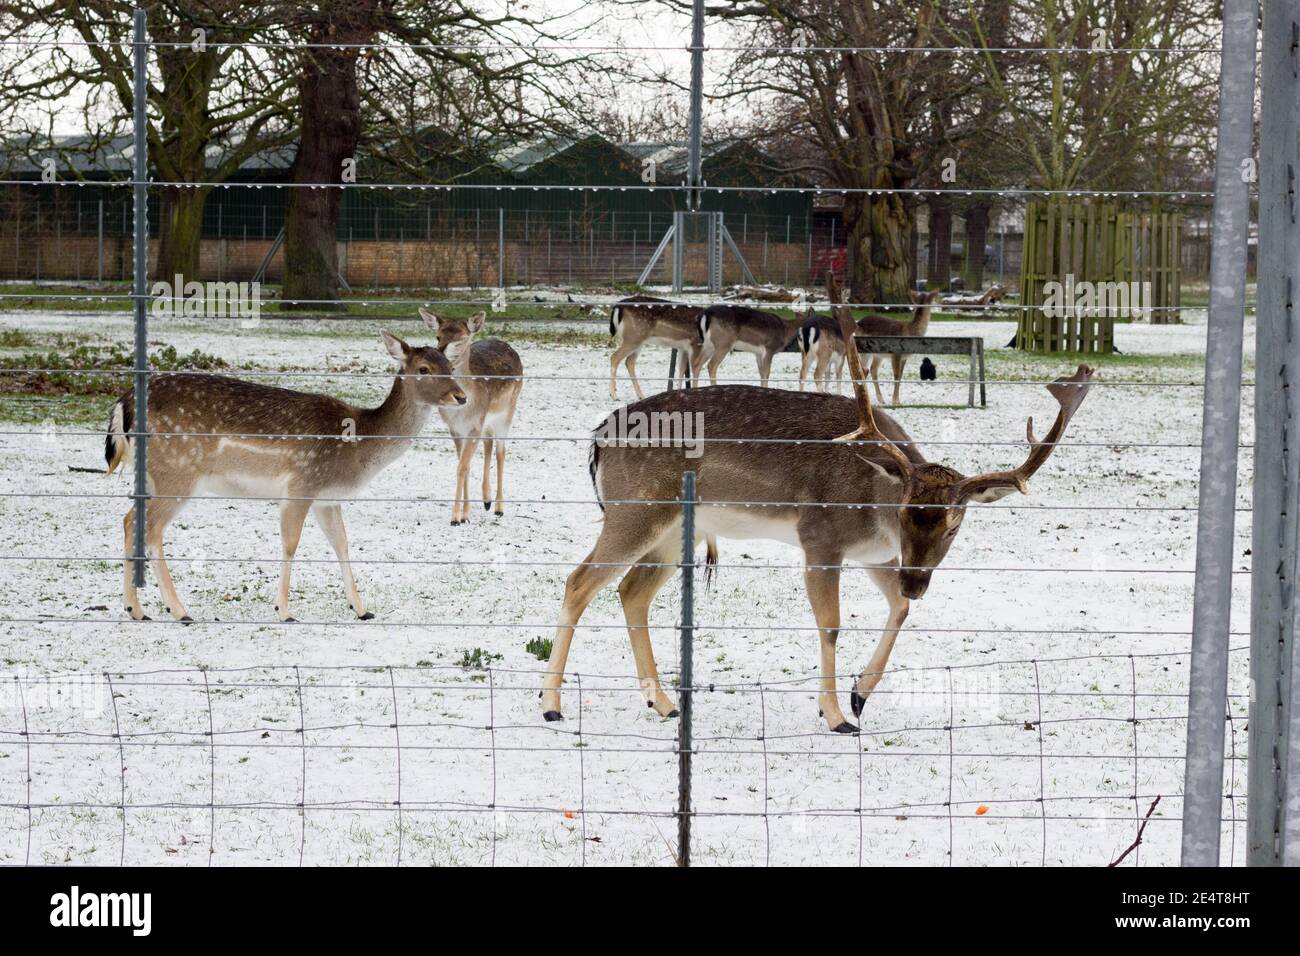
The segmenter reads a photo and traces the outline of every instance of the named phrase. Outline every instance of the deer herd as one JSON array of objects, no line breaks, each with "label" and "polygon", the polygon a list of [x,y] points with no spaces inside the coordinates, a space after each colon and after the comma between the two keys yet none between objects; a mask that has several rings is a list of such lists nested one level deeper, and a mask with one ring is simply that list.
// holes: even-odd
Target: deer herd
[{"label": "deer herd", "polygon": [[[683,528],[679,497],[683,471],[697,472],[696,540],[716,563],[718,539],[767,539],[796,546],[804,555],[804,583],[820,639],[819,711],[830,731],[857,732],[837,702],[836,665],[842,566],[860,562],[889,608],[875,651],[852,685],[848,704],[855,719],[881,678],[912,601],[921,599],[964,522],[967,506],[1021,492],[1059,443],[1095,376],[1087,365],[1047,386],[1057,408],[1055,422],[1040,442],[1027,424],[1028,456],[1016,469],[971,476],[927,459],[898,421],[873,406],[854,335],[924,335],[935,294],[914,295],[910,321],[870,315],[855,322],[830,275],[831,314],[806,313],[799,323],[733,303],[697,307],[639,294],[622,300],[610,310],[610,398],[617,400],[617,369],[624,364],[638,400],[625,411],[695,418],[708,424],[703,450],[688,458],[680,446],[609,439],[607,419],[592,436],[588,467],[603,520],[593,548],[568,576],[540,697],[545,721],[562,720],[561,686],[576,625],[599,590],[616,579],[643,699],[662,718],[677,712],[659,680],[647,620],[654,596],[677,571]],[[164,604],[176,621],[193,621],[167,567],[162,536],[190,498],[204,493],[275,500],[279,503],[282,551],[276,613],[290,622],[290,572],[305,520],[312,513],[336,554],[349,607],[360,620],[371,619],[351,570],[342,506],[410,447],[436,407],[457,449],[452,526],[470,518],[469,472],[479,443],[483,446],[482,502],[501,517],[507,446],[525,374],[518,353],[501,339],[474,339],[486,322],[482,312],[465,319],[441,318],[421,308],[419,315],[437,337],[436,346],[414,346],[383,330],[383,345],[399,367],[386,399],[376,408],[361,408],[338,399],[208,374],[163,374],[150,379],[147,426],[136,428],[132,390],[113,405],[104,445],[109,474],[132,459],[136,433],[147,430],[145,540]],[[679,350],[688,387],[646,396],[635,371],[638,353],[650,343]],[[719,365],[734,350],[754,354],[761,385],[716,384]],[[133,620],[147,619],[133,579],[133,510],[124,516],[124,604]],[[802,355],[798,391],[768,387],[774,356],[794,345]],[[905,356],[890,354],[897,405]],[[869,369],[878,404],[884,401],[876,374],[885,356],[872,355]],[[848,364],[853,397],[830,393]],[[706,365],[711,386],[699,388]]]}]

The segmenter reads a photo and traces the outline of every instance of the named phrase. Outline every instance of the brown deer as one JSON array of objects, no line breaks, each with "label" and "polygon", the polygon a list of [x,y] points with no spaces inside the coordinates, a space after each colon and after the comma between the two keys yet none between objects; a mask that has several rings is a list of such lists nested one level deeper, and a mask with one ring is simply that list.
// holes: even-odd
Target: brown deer
[{"label": "brown deer", "polygon": [[468,399],[463,405],[439,408],[439,412],[452,435],[458,454],[457,480],[451,519],[452,526],[468,521],[470,512],[468,485],[470,465],[478,442],[482,439],[484,450],[482,497],[485,510],[491,510],[493,503],[490,488],[491,461],[495,445],[497,477],[494,514],[502,517],[504,469],[508,438],[522,385],[523,366],[520,358],[513,348],[502,340],[490,339],[470,342],[483,327],[487,316],[481,311],[464,320],[439,317],[421,307],[418,312],[426,324],[437,332],[438,347],[451,363],[457,382]]},{"label": "brown deer", "polygon": [[[383,342],[401,368],[384,403],[376,408],[360,408],[331,397],[252,383],[228,377],[202,374],[166,374],[151,379],[148,391],[146,543],[168,612],[180,622],[193,620],[174,585],[163,552],[163,532],[193,496],[204,493],[280,499],[282,559],[276,610],[281,621],[289,621],[290,570],[308,511],[313,513],[338,557],[349,605],[359,619],[371,619],[354,582],[339,498],[358,494],[376,475],[405,452],[436,406],[463,404],[467,398],[452,376],[450,363],[438,349],[412,346],[383,330]],[[109,475],[132,456],[134,447],[134,389],[113,404],[104,447]],[[124,604],[134,620],[147,619],[133,579],[134,508],[124,516]]]},{"label": "brown deer", "polygon": [[744,306],[721,304],[708,307],[700,317],[699,323],[703,345],[700,355],[700,364],[707,362],[710,381],[717,385],[717,370],[723,360],[733,350],[748,351],[755,355],[762,387],[767,387],[774,355],[784,350],[799,331],[799,326],[793,325],[775,314]]},{"label": "brown deer", "polygon": [[[697,471],[696,543],[716,537],[773,539],[800,547],[806,560],[805,586],[821,637],[819,710],[833,732],[857,732],[838,706],[835,683],[841,567],[847,559],[863,563],[890,608],[876,651],[851,688],[850,705],[857,717],[881,676],[912,601],[921,598],[961,527],[969,504],[995,501],[1015,491],[1027,493],[1027,483],[1061,441],[1094,376],[1087,366],[1047,387],[1058,407],[1055,423],[1041,443],[1034,436],[1031,417],[1026,432],[1031,449],[1024,463],[1012,470],[967,477],[947,466],[928,462],[900,425],[884,413],[874,413],[857,352],[847,351],[856,398],[732,385],[666,392],[633,404],[626,413],[702,414],[709,427],[702,456],[687,459],[682,448],[619,442],[601,426],[588,463],[598,498],[605,503],[603,526],[593,549],[569,575],[541,698],[546,721],[561,720],[560,690],[575,626],[598,590],[622,573],[619,592],[642,691],[649,707],[662,717],[675,716],[675,707],[660,685],[648,632],[648,610],[656,593],[674,574],[681,556],[681,507],[676,503],[684,470]],[[846,307],[834,307],[846,340],[854,327]]]},{"label": "brown deer", "polygon": [[830,382],[833,378],[839,391],[845,357],[844,337],[837,322],[829,316],[818,314],[809,309],[797,333],[797,340],[802,356],[800,374],[800,391],[804,391],[804,385],[811,365],[813,387],[825,391],[830,391]]},{"label": "brown deer", "polygon": [[[935,291],[921,294],[910,293],[914,306],[912,318],[906,322],[881,315],[869,315],[858,320],[856,334],[866,335],[922,336],[927,332],[932,307],[939,293]],[[900,401],[900,383],[907,359],[904,353],[889,353],[893,371],[894,384],[892,404],[897,405]],[[878,401],[883,403],[884,399],[878,380],[878,371],[884,355],[876,354],[871,357],[870,372]]]},{"label": "brown deer", "polygon": [[621,300],[612,307],[609,328],[610,335],[617,343],[611,358],[609,391],[611,399],[617,400],[616,374],[619,364],[624,362],[638,399],[645,397],[636,375],[636,360],[640,350],[646,344],[666,345],[680,351],[683,356],[683,375],[689,384],[697,374],[703,342],[698,321],[704,309],[698,306],[674,303],[652,296],[640,294]]}]

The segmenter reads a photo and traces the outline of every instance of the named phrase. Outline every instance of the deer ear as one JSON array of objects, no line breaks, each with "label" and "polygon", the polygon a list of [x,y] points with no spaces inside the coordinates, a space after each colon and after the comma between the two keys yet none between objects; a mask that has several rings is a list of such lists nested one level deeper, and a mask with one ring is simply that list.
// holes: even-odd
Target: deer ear
[{"label": "deer ear", "polygon": [[483,328],[486,320],[486,312],[480,311],[468,317],[467,325],[471,335],[475,334]]},{"label": "deer ear", "polygon": [[882,465],[859,454],[855,456],[881,477],[893,483],[901,484],[903,480],[899,475],[891,471]]},{"label": "deer ear", "polygon": [[460,364],[463,358],[467,356],[470,348],[470,341],[468,337],[462,337],[449,342],[443,350],[443,353],[451,366],[454,367]]},{"label": "deer ear", "polygon": [[999,500],[1019,490],[1013,484],[1006,484],[981,488],[969,493],[964,493],[961,497],[962,502],[991,503]]},{"label": "deer ear", "polygon": [[390,355],[395,359],[399,361],[405,361],[410,352],[410,347],[404,342],[386,330],[381,330],[381,337]]},{"label": "deer ear", "polygon": [[436,331],[439,323],[437,316],[422,307],[418,307],[418,313],[428,328]]}]

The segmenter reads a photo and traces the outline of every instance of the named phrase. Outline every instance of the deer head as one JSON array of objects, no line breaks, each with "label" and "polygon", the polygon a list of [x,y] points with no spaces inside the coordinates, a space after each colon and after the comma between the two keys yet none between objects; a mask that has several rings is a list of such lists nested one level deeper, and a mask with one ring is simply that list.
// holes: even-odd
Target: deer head
[{"label": "deer head", "polygon": [[[1055,422],[1042,441],[1035,439],[1032,416],[1028,420],[1025,433],[1031,449],[1025,461],[1016,469],[968,477],[944,465],[914,462],[877,428],[865,376],[857,348],[846,348],[859,415],[859,427],[836,441],[863,441],[877,445],[889,460],[888,468],[863,458],[870,466],[902,484],[899,515],[902,592],[909,600],[923,597],[933,572],[946,555],[964,519],[967,504],[993,502],[1015,491],[1028,494],[1028,479],[1042,466],[1064,435],[1068,423],[1084,399],[1095,375],[1093,368],[1081,364],[1072,376],[1058,378],[1046,388],[1059,405]],[[833,312],[848,343],[853,343],[854,324],[833,274],[827,274]]]},{"label": "deer head", "polygon": [[429,405],[464,405],[467,400],[464,392],[456,383],[452,375],[452,367],[446,356],[436,348],[412,346],[386,330],[381,330],[381,336],[389,354],[401,364],[399,382],[403,382],[416,401]]},{"label": "deer head", "polygon": [[437,333],[437,348],[443,352],[454,368],[468,360],[469,346],[474,335],[481,331],[485,323],[486,314],[480,311],[465,319],[439,317],[423,308],[419,308],[419,314],[426,325]]}]

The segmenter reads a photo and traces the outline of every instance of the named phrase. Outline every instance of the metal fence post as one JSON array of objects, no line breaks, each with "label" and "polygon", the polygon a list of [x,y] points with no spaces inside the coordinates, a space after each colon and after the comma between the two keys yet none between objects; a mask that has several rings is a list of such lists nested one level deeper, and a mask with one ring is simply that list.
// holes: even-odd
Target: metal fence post
[{"label": "metal fence post", "polygon": [[503,207],[499,207],[498,212],[498,289],[504,291],[505,285],[505,220]]},{"label": "metal fence post", "polygon": [[103,199],[99,198],[97,205],[97,241],[96,245],[97,253],[97,281],[102,283],[103,279],[104,249],[104,206]]},{"label": "metal fence post", "polygon": [[[1224,11],[1218,144],[1216,166],[1212,264],[1203,413],[1203,424],[1182,838],[1182,863],[1186,866],[1215,866],[1219,863],[1225,720],[1234,536],[1248,219],[1248,183],[1241,166],[1251,152],[1257,7],[1257,0],[1227,0]],[[1260,269],[1260,312],[1263,316],[1264,271]]]},{"label": "metal fence post", "polygon": [[[1290,381],[1300,360],[1300,342],[1294,330],[1293,294],[1300,277],[1296,267],[1300,252],[1300,228],[1297,224],[1296,174],[1300,174],[1300,82],[1297,78],[1296,34],[1300,27],[1300,0],[1279,0],[1264,6],[1261,79],[1258,285],[1251,600],[1250,694],[1247,797],[1247,862],[1252,865],[1275,865],[1280,862],[1280,833],[1283,790],[1281,776],[1284,686],[1294,628],[1293,598],[1296,567],[1297,525],[1294,508],[1297,494],[1296,469],[1300,464],[1300,445],[1294,434],[1297,404]],[[1211,269],[1217,268],[1217,219]]]},{"label": "metal fence post", "polygon": [[695,565],[695,538],[696,472],[688,471],[683,474],[682,507],[683,528],[681,569],[682,575],[680,646],[680,697],[678,727],[679,776],[678,783],[678,866],[685,867],[690,865],[691,762],[692,754],[693,660],[693,580]]},{"label": "metal fence post", "polygon": [[148,251],[147,190],[147,54],[146,11],[137,8],[134,12],[133,40],[134,102],[134,241],[133,256],[134,264],[133,291],[135,351],[134,392],[135,406],[133,428],[136,434],[133,451],[135,463],[133,569],[136,587],[144,585],[145,561],[145,523],[147,496],[147,447],[148,367],[146,301]]}]

